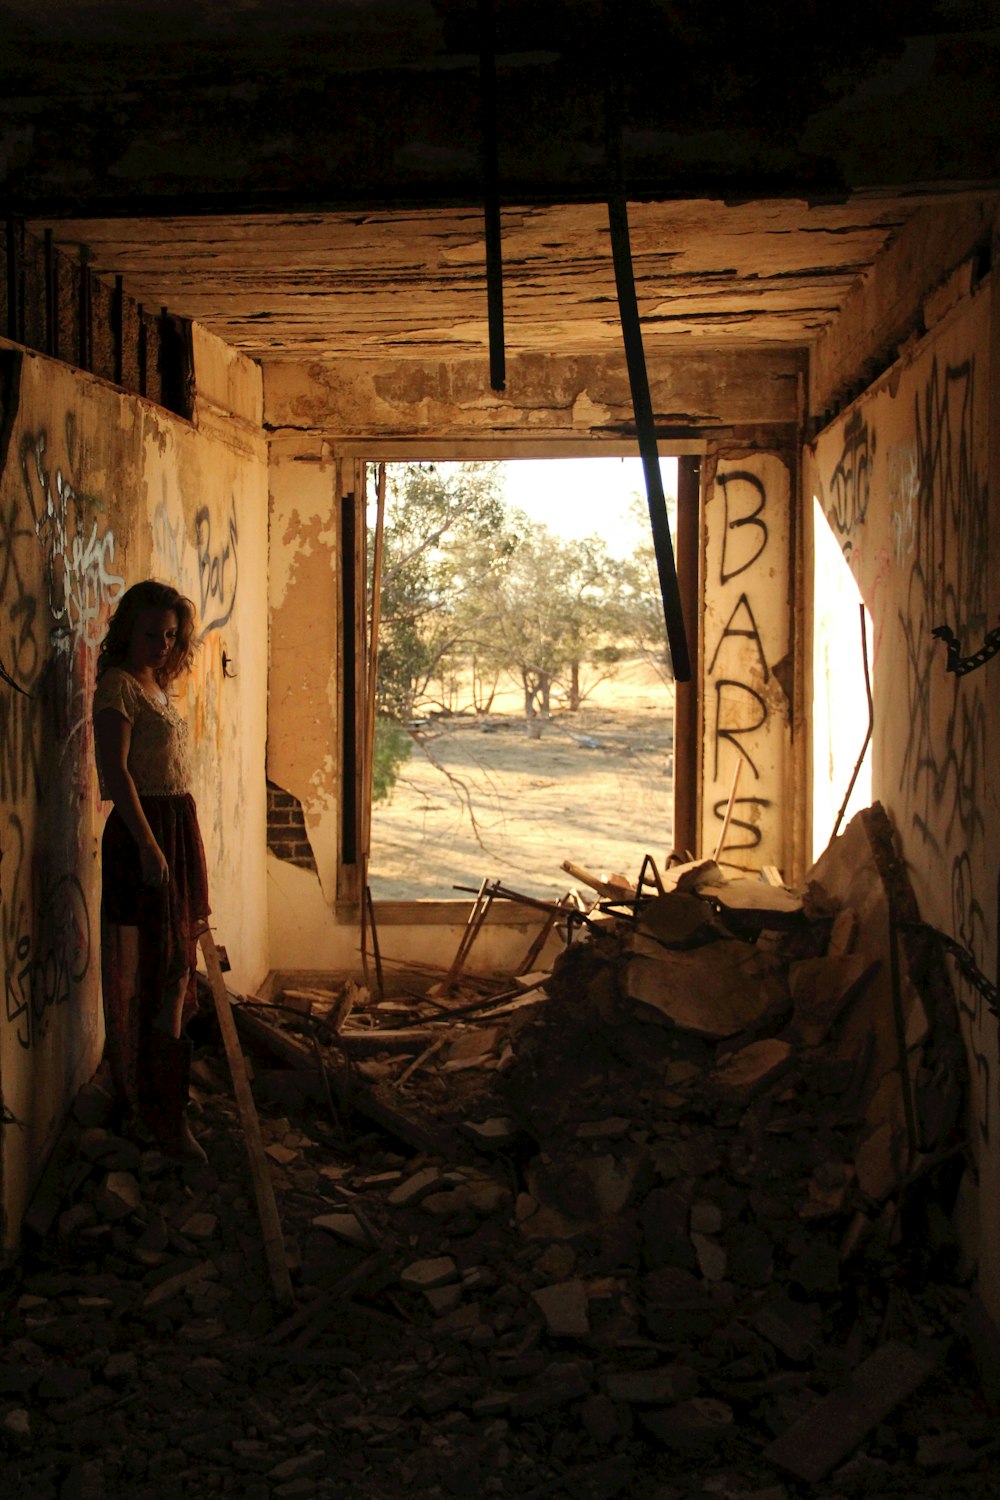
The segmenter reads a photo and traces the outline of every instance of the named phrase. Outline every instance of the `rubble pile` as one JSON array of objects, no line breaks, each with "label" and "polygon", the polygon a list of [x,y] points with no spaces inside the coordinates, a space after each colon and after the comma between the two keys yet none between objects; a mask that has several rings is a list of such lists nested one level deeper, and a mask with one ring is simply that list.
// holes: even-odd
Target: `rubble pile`
[{"label": "rubble pile", "polygon": [[876,807],[854,821],[799,894],[726,882],[708,864],[673,873],[662,896],[592,918],[540,989],[537,976],[366,1005],[360,990],[322,1005],[322,992],[285,992],[280,1009],[240,1008],[297,1304],[289,1314],[275,1314],[222,1054],[207,1042],[195,1063],[206,1164],[179,1168],[111,1130],[110,1100],[98,1084],[86,1088],[29,1216],[27,1253],[5,1291],[0,1377],[0,1443],[18,1497],[244,1498],[462,1496],[760,1500],[907,1495],[993,1497],[1000,1455],[995,1418],[977,1387],[965,1337],[970,1294],[953,1222],[963,1197],[962,1054],[948,990],[922,937],[884,818]]}]

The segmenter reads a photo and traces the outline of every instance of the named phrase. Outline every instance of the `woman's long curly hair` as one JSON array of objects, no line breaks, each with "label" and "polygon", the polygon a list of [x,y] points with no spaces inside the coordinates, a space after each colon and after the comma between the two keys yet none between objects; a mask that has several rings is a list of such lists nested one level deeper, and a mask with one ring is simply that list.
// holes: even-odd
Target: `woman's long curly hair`
[{"label": "woman's long curly hair", "polygon": [[192,666],[195,649],[195,608],[191,600],[170,585],[156,580],[145,580],[134,585],[123,594],[110,621],[107,633],[100,646],[96,674],[99,679],[110,667],[122,667],[126,662],[138,616],[144,610],[172,611],[177,615],[178,629],[175,644],[165,664],[153,673],[160,687],[165,689],[172,681]]}]

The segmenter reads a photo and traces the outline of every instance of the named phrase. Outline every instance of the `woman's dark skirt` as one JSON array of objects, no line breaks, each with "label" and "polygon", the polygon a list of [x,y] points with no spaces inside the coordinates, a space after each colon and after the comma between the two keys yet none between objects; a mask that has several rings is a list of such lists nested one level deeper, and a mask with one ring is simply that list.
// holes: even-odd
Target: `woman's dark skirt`
[{"label": "woman's dark skirt", "polygon": [[143,883],[138,845],[115,809],[109,814],[102,840],[102,973],[107,1052],[119,1101],[133,1110],[136,1104],[138,1055],[143,1039],[168,994],[176,990],[185,973],[188,977],[181,1022],[188,1021],[196,1008],[195,972],[197,956],[197,934],[210,910],[205,856],[193,796],[140,797],[140,804],[170,870],[169,884],[155,887]]}]

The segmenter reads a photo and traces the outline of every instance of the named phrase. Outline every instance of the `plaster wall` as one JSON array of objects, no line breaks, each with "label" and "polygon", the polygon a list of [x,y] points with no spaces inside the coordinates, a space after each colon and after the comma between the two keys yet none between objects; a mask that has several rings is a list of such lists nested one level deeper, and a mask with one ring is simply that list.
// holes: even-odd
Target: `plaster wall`
[{"label": "plaster wall", "polygon": [[[1000,794],[988,754],[1000,735],[1000,657],[962,676],[947,672],[946,647],[931,634],[941,624],[956,633],[963,656],[976,651],[1000,617],[1000,571],[996,566],[1000,500],[988,477],[1000,412],[993,377],[993,294],[988,282],[949,311],[925,338],[819,436],[806,455],[805,490],[839,546],[814,549],[814,695],[826,705],[828,732],[816,735],[813,753],[815,838],[823,844],[859,751],[867,718],[858,615],[838,601],[862,599],[870,617],[869,648],[874,704],[869,794],[884,804],[898,833],[923,918],[970,949],[982,973],[997,975],[996,860],[1000,842]],[[1000,1317],[1000,1056],[997,1021],[978,992],[954,973],[968,1054],[980,1203],[979,1261],[982,1296],[996,1322]]]},{"label": "plaster wall", "polygon": [[[308,887],[297,881],[293,904],[321,902],[328,918],[337,896],[341,785],[339,683],[341,629],[339,615],[339,500],[342,468],[325,447],[300,452],[272,452],[269,475],[270,557],[268,592],[270,615],[269,704],[267,735],[267,777],[301,802],[306,831],[317,866],[317,875],[296,870],[295,875],[308,875]],[[272,941],[286,950],[283,862],[268,856]],[[308,946],[300,950],[299,965],[314,966]]]},{"label": "plaster wall", "polygon": [[701,790],[701,857],[711,857],[719,843],[737,769],[736,795],[719,862],[732,873],[776,865],[786,879],[793,879],[793,825],[796,814],[792,751],[792,673],[793,605],[791,546],[791,485],[788,464],[776,453],[746,453],[719,457],[705,467],[702,575],[703,621],[701,692],[703,707]]},{"label": "plaster wall", "polygon": [[[341,914],[339,920],[324,899],[314,873],[268,855],[268,893],[271,916],[270,952],[272,972],[315,972],[322,975],[358,975],[362,969],[359,916],[357,908]],[[424,964],[446,967],[459,947],[471,908],[468,900],[384,902],[377,905],[377,932],[380,956],[388,975]],[[511,973],[519,966],[542,924],[544,915],[505,903],[496,903],[479,933],[465,968],[475,974]],[[551,938],[534,966],[541,968],[553,960],[563,944],[557,934]],[[369,967],[374,959],[370,934],[367,945]]]},{"label": "plaster wall", "polygon": [[0,1082],[6,1119],[2,1129],[3,1241],[14,1243],[26,1203],[76,1088],[96,1067],[103,1041],[99,982],[100,838],[108,806],[100,802],[94,771],[90,713],[98,645],[123,589],[147,575],[172,580],[196,602],[201,642],[194,674],[180,689],[178,705],[191,727],[196,795],[208,859],[214,923],[231,956],[235,986],[253,989],[266,971],[264,740],[266,705],[266,463],[262,435],[252,424],[254,370],[207,336],[197,338],[195,367],[216,399],[203,398],[203,416],[191,424],[55,361],[1,346],[4,449],[0,450],[0,652],[7,679],[0,684],[0,913],[5,1002],[0,1022]]},{"label": "plaster wall", "polygon": [[[634,417],[624,353],[579,358],[553,351],[509,354],[505,392],[491,389],[486,357],[415,358],[268,362],[264,363],[264,410],[269,428],[319,433],[335,439],[478,438],[511,442],[575,438],[587,440],[634,438]],[[714,348],[689,347],[679,354],[649,358],[650,393],[660,432],[698,442],[711,432],[795,424],[804,363],[801,351],[793,348],[756,349],[751,353]]]}]

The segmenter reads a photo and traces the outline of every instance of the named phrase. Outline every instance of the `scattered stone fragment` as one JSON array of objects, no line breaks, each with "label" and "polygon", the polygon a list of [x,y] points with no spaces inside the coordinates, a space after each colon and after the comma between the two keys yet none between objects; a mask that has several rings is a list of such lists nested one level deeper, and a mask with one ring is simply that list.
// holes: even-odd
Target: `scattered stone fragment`
[{"label": "scattered stone fragment", "polygon": [[920,1435],[917,1442],[916,1461],[919,1466],[926,1469],[967,1467],[976,1454],[961,1433],[954,1431],[937,1433]]},{"label": "scattered stone fragment", "polygon": [[44,1400],[69,1401],[91,1387],[92,1381],[89,1370],[69,1366],[55,1365],[49,1367],[42,1376],[37,1388],[37,1395]]},{"label": "scattered stone fragment", "polygon": [[681,1365],[672,1365],[648,1370],[613,1372],[605,1379],[605,1390],[612,1400],[632,1405],[651,1406],[665,1406],[692,1398],[698,1386],[698,1377],[692,1369]]},{"label": "scattered stone fragment", "polygon": [[417,1202],[443,1183],[444,1179],[439,1169],[435,1167],[428,1167],[414,1174],[401,1183],[388,1194],[388,1203],[396,1207],[404,1207]]},{"label": "scattered stone fragment", "polygon": [[549,1332],[556,1337],[584,1337],[590,1332],[587,1291],[584,1283],[579,1277],[536,1290],[532,1295],[542,1312]]},{"label": "scattered stone fragment", "polygon": [[495,1051],[499,1035],[498,1029],[491,1027],[477,1027],[466,1031],[450,1044],[447,1057],[440,1065],[443,1072],[454,1072],[480,1066],[485,1058]]},{"label": "scattered stone fragment", "polygon": [[795,1301],[783,1293],[779,1293],[766,1302],[752,1317],[752,1326],[792,1363],[804,1363],[812,1356],[820,1325],[821,1310],[816,1306]]},{"label": "scattered stone fragment", "polygon": [[584,1122],[577,1126],[576,1133],[577,1138],[583,1140],[592,1139],[596,1140],[601,1139],[617,1140],[625,1136],[632,1126],[632,1119],[624,1117],[615,1116],[600,1120]]},{"label": "scattered stone fragment", "polygon": [[454,1309],[462,1299],[463,1293],[463,1286],[457,1282],[442,1286],[425,1289],[425,1296],[430,1306],[435,1313],[441,1315]]},{"label": "scattered stone fragment", "polygon": [[576,1265],[576,1253],[570,1245],[563,1243],[555,1243],[548,1246],[539,1257],[536,1266],[539,1272],[558,1281],[569,1280]]},{"label": "scattered stone fragment", "polygon": [[219,1272],[212,1261],[204,1261],[197,1265],[167,1278],[156,1285],[147,1295],[144,1302],[146,1308],[152,1308],[168,1301],[179,1293],[204,1281],[216,1278]]},{"label": "scattered stone fragment", "polygon": [[775,1081],[789,1066],[793,1057],[793,1050],[790,1044],[777,1038],[770,1038],[751,1043],[726,1057],[715,1069],[710,1080],[713,1089],[721,1098],[734,1103],[747,1103],[759,1092]]},{"label": "scattered stone fragment", "polygon": [[183,1234],[192,1239],[199,1240],[212,1238],[216,1234],[218,1226],[218,1215],[206,1212],[196,1212],[184,1221],[180,1227]]},{"label": "scattered stone fragment", "polygon": [[415,1261],[406,1267],[400,1274],[400,1283],[409,1290],[425,1292],[430,1289],[443,1286],[457,1279],[458,1273],[456,1264],[453,1258],[446,1256]]},{"label": "scattered stone fragment", "polygon": [[940,1348],[928,1353],[921,1352],[893,1340],[882,1346],[854,1372],[845,1388],[832,1392],[765,1450],[764,1458],[811,1484],[819,1482],[850,1454],[870,1430],[883,1420],[896,1406],[914,1392],[937,1365],[944,1351]]},{"label": "scattered stone fragment", "polygon": [[881,1202],[900,1181],[904,1173],[905,1132],[886,1121],[877,1127],[861,1144],[856,1156],[855,1163],[859,1185],[868,1197]]},{"label": "scattered stone fragment", "polygon": [[707,1281],[720,1282],[726,1277],[727,1259],[724,1247],[704,1234],[692,1233],[691,1238],[701,1272]]},{"label": "scattered stone fragment", "polygon": [[96,1223],[97,1219],[97,1209],[93,1203],[82,1201],[73,1205],[60,1215],[58,1221],[58,1232],[63,1238],[70,1240],[82,1230]]},{"label": "scattered stone fragment", "polygon": [[108,1172],[95,1197],[95,1209],[102,1218],[113,1221],[124,1218],[133,1213],[139,1207],[142,1197],[139,1183],[129,1171],[112,1171]]},{"label": "scattered stone fragment", "polygon": [[335,1212],[314,1217],[311,1222],[315,1227],[323,1229],[349,1244],[364,1248],[370,1248],[371,1242],[369,1234],[356,1216],[348,1212]]},{"label": "scattered stone fragment", "polygon": [[591,1361],[576,1360],[572,1361],[556,1361],[544,1367],[532,1387],[517,1394],[511,1404],[512,1415],[521,1418],[530,1418],[579,1400],[590,1392],[594,1371]]},{"label": "scattered stone fragment", "polygon": [[502,1150],[507,1147],[515,1140],[518,1133],[516,1123],[508,1116],[496,1116],[480,1121],[464,1121],[463,1131],[484,1151]]},{"label": "scattered stone fragment", "polygon": [[699,1201],[692,1204],[690,1212],[690,1227],[693,1232],[703,1235],[719,1234],[723,1226],[723,1213],[717,1204],[703,1201]]},{"label": "scattered stone fragment", "polygon": [[635,957],[628,963],[625,975],[626,992],[631,999],[695,1035],[718,1040],[733,1036],[760,1022],[765,1015],[779,1010],[785,1001],[772,967],[765,963],[752,944],[733,942],[715,944],[689,952],[664,950],[662,958]]},{"label": "scattered stone fragment", "polygon": [[265,1147],[265,1153],[272,1161],[281,1166],[286,1166],[297,1160],[299,1156],[299,1152],[279,1142],[275,1142]]},{"label": "scattered stone fragment", "polygon": [[142,1157],[139,1148],[134,1142],[121,1138],[105,1128],[95,1126],[84,1130],[80,1135],[79,1152],[86,1159],[102,1165],[109,1171],[124,1171],[133,1172],[139,1169]]},{"label": "scattered stone fragment", "polygon": [[103,1379],[112,1385],[119,1383],[125,1383],[133,1379],[138,1374],[138,1363],[137,1356],[131,1351],[112,1354],[102,1370]]},{"label": "scattered stone fragment", "polygon": [[86,1127],[104,1127],[109,1123],[114,1111],[114,1100],[110,1093],[95,1082],[86,1083],[77,1093],[72,1104],[72,1115],[80,1125]]},{"label": "scattered stone fragment", "polygon": [[327,1459],[322,1449],[311,1449],[280,1462],[268,1471],[268,1478],[277,1483],[282,1484],[322,1472],[326,1468]]},{"label": "scattered stone fragment", "polygon": [[585,1427],[592,1439],[601,1447],[606,1447],[619,1435],[621,1428],[617,1411],[613,1401],[608,1394],[596,1394],[591,1396],[584,1402],[581,1415]]},{"label": "scattered stone fragment", "polygon": [[722,1400],[706,1397],[696,1397],[672,1407],[659,1410],[640,1410],[638,1415],[642,1426],[658,1441],[669,1447],[684,1450],[715,1446],[731,1441],[738,1432],[732,1408]]},{"label": "scattered stone fragment", "polygon": [[859,953],[800,960],[789,965],[789,982],[793,1005],[791,1030],[796,1042],[804,1046],[818,1046],[825,1040],[847,1006],[857,997],[880,966],[880,958]]},{"label": "scattered stone fragment", "polygon": [[32,1436],[30,1414],[25,1408],[13,1408],[0,1419],[0,1429],[8,1439],[19,1445],[29,1443]]}]

